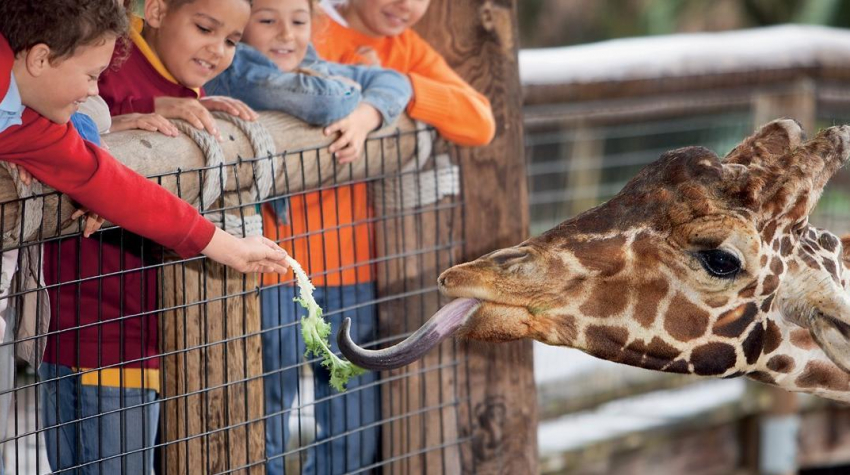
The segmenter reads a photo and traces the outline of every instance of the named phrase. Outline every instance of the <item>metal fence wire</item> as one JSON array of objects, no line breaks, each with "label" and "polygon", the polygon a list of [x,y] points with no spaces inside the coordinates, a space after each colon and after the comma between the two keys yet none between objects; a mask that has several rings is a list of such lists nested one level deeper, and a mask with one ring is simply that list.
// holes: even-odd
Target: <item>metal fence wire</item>
[{"label": "metal fence wire", "polygon": [[[446,342],[420,362],[400,370],[355,377],[344,394],[329,388],[327,372],[315,357],[305,358],[299,318],[306,313],[292,300],[297,290],[292,275],[242,275],[201,257],[181,259],[156,244],[111,225],[83,239],[81,222],[62,222],[61,209],[69,207],[68,197],[49,191],[0,203],[0,228],[4,229],[0,286],[3,327],[0,336],[0,452],[6,473],[264,473],[265,469],[297,473],[311,465],[317,473],[425,473],[426,466],[454,472],[465,437],[461,427],[469,394],[458,376],[465,363],[455,341]],[[371,139],[365,158],[366,178],[355,178],[344,165],[336,165],[331,176],[321,176],[320,149],[305,149],[156,176],[157,180],[175,185],[179,197],[189,187],[217,179],[219,196],[213,203],[200,203],[205,216],[239,236],[265,233],[297,259],[316,285],[315,295],[336,332],[343,317],[353,317],[355,338],[369,348],[403,340],[444,303],[436,288],[437,275],[456,261],[463,245],[458,149],[436,141],[434,130],[422,128]],[[246,168],[258,184],[257,169],[282,166],[269,197],[259,199],[256,190],[227,191],[225,176],[244,178]],[[39,369],[17,359],[26,349],[45,358]],[[415,141],[414,160],[402,164],[401,139]],[[32,213],[43,213],[34,223]]]}]

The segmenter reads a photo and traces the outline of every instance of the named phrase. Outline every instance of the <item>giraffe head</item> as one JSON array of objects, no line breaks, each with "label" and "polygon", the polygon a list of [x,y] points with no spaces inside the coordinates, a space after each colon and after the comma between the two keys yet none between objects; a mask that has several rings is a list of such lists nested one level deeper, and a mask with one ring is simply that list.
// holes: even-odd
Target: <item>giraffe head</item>
[{"label": "giraffe head", "polygon": [[[764,126],[722,159],[703,147],[688,147],[668,152],[633,178],[616,197],[535,238],[449,269],[438,278],[442,293],[459,299],[422,328],[419,335],[434,341],[456,328],[459,335],[485,341],[505,341],[529,337],[548,344],[575,347],[601,358],[656,370],[719,376],[746,374],[771,382],[806,369],[794,350],[785,351],[782,343],[794,336],[810,360],[815,348],[830,372],[850,367],[850,310],[842,242],[832,234],[811,228],[807,219],[828,180],[847,160],[850,153],[850,127],[831,127],[806,143],[800,126],[793,120],[777,120]],[[372,362],[362,353],[343,351],[368,367]],[[399,352],[415,351],[414,336]]]}]

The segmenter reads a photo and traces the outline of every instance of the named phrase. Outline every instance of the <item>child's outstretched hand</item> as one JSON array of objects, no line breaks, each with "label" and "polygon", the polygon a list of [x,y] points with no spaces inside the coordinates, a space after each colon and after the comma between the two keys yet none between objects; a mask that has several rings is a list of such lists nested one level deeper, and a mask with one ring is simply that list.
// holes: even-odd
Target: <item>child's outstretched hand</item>
[{"label": "child's outstretched hand", "polygon": [[201,104],[210,111],[221,111],[248,121],[254,121],[258,119],[259,115],[245,103],[236,99],[224,96],[208,96],[200,99]]},{"label": "child's outstretched hand", "polygon": [[242,273],[263,272],[287,273],[288,265],[285,260],[287,253],[271,240],[262,236],[254,236],[246,238],[237,238],[217,227],[212,240],[201,252],[205,255],[215,261],[228,266]]},{"label": "child's outstretched hand", "polygon": [[85,227],[83,231],[83,237],[88,238],[96,231],[101,228],[104,222],[104,218],[92,212],[85,208],[77,209],[71,216],[70,219],[74,220],[84,216],[86,217]]},{"label": "child's outstretched hand", "polygon": [[336,133],[341,135],[329,146],[329,152],[335,155],[339,163],[351,163],[361,156],[367,136],[382,124],[383,119],[380,113],[372,106],[366,103],[361,103],[350,115],[330,125],[324,129],[324,135],[329,136]]},{"label": "child's outstretched hand", "polygon": [[163,117],[170,119],[180,119],[184,120],[199,130],[205,130],[216,138],[221,142],[222,139],[214,118],[210,112],[199,100],[190,98],[178,98],[161,96],[154,99],[154,106],[155,112]]},{"label": "child's outstretched hand", "polygon": [[156,113],[148,114],[132,113],[112,117],[112,126],[109,132],[117,132],[127,130],[145,130],[153,132],[159,132],[167,136],[174,137],[178,136],[179,132],[176,126],[167,119],[161,115]]}]

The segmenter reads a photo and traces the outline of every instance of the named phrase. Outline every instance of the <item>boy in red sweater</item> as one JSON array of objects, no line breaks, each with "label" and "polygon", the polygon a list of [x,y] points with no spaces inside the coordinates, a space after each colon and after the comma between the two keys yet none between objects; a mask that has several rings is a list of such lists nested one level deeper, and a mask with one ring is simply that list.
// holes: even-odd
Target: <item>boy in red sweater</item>
[{"label": "boy in red sweater", "polygon": [[[243,272],[279,270],[285,272],[284,252],[266,238],[238,239],[216,228],[189,205],[119,163],[103,150],[83,140],[67,123],[71,115],[86,98],[97,94],[97,79],[109,64],[117,38],[126,31],[126,12],[113,0],[5,0],[0,3],[0,159],[21,166],[37,179],[65,193],[92,212],[189,257],[200,252],[215,260]],[[97,432],[83,444],[88,450],[70,463],[84,463],[81,456],[93,460],[108,456],[106,444],[115,442],[124,451],[133,451],[148,460],[151,451],[140,450],[151,445],[142,440],[134,449],[128,445],[136,441],[126,436],[144,430],[121,424],[127,433],[98,436]],[[72,424],[47,431],[46,438],[64,442],[76,440],[76,433],[69,440],[52,431],[75,431]],[[77,385],[79,377],[73,375],[43,386],[46,392],[63,384]],[[103,462],[125,464],[132,462],[128,456]],[[64,399],[75,411],[83,402]],[[142,462],[139,474],[151,469]],[[99,418],[90,418],[97,431]],[[85,466],[96,471],[98,463]],[[141,405],[140,410],[144,413],[149,406]]]}]

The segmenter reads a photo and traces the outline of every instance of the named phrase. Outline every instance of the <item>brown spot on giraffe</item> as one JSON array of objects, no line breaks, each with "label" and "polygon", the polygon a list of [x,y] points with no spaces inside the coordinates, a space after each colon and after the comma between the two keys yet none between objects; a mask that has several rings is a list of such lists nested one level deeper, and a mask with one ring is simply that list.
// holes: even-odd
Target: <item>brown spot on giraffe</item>
[{"label": "brown spot on giraffe", "polygon": [[771,357],[767,364],[767,366],[770,370],[781,373],[789,373],[794,370],[795,364],[794,359],[787,355],[776,355]]},{"label": "brown spot on giraffe", "polygon": [[658,314],[660,301],[667,295],[669,289],[669,285],[667,281],[663,279],[654,279],[641,286],[637,295],[637,299],[634,311],[634,317],[643,327],[648,328],[655,320]]},{"label": "brown spot on giraffe", "polygon": [[760,309],[763,313],[766,313],[770,312],[775,295],[776,294],[770,294],[762,303]]},{"label": "brown spot on giraffe", "polygon": [[619,362],[623,352],[622,351],[629,334],[627,329],[620,327],[610,327],[598,325],[590,325],[585,332],[585,336],[588,346],[588,351],[595,356],[608,360]]},{"label": "brown spot on giraffe", "polygon": [[754,364],[763,350],[764,344],[764,335],[765,331],[763,325],[758,324],[754,326],[745,339],[741,344],[745,358],[746,358],[747,364]]},{"label": "brown spot on giraffe", "polygon": [[661,369],[666,372],[675,373],[686,374],[690,373],[690,369],[688,363],[683,360],[676,360],[671,364]]},{"label": "brown spot on giraffe", "polygon": [[782,336],[781,331],[777,324],[772,320],[768,320],[764,341],[763,354],[769,354],[776,350],[782,344]]},{"label": "brown spot on giraffe", "polygon": [[752,379],[760,382],[766,384],[775,385],[775,380],[771,374],[766,372],[760,371],[753,371],[755,372],[748,373],[747,376]]},{"label": "brown spot on giraffe", "polygon": [[712,342],[698,347],[693,350],[691,354],[690,360],[694,367],[694,373],[700,375],[718,375],[724,373],[735,365],[737,358],[735,348],[728,343]]},{"label": "brown spot on giraffe", "polygon": [[762,284],[762,289],[761,294],[766,295],[773,294],[779,286],[780,281],[778,276],[774,275],[768,275],[763,278]]},{"label": "brown spot on giraffe", "polygon": [[775,276],[779,276],[783,273],[784,269],[784,265],[782,261],[778,256],[774,256],[771,262],[770,267],[771,271]]},{"label": "brown spot on giraffe", "polygon": [[[777,227],[777,223],[775,220],[771,220],[765,227],[762,232],[762,237],[765,242],[770,242],[773,240]],[[763,267],[765,263],[762,263]]]},{"label": "brown spot on giraffe", "polygon": [[790,334],[790,342],[795,346],[802,349],[807,350],[811,350],[817,348],[817,344],[812,337],[810,331],[807,329],[800,328],[793,330]]},{"label": "brown spot on giraffe", "polygon": [[821,247],[827,251],[833,253],[837,250],[839,243],[836,237],[830,233],[825,233],[820,234],[818,241]]},{"label": "brown spot on giraffe", "polygon": [[781,244],[779,250],[780,254],[783,256],[789,255],[793,248],[791,240],[789,236],[784,236],[781,240]]},{"label": "brown spot on giraffe", "polygon": [[738,292],[738,297],[745,299],[751,298],[755,295],[755,291],[758,285],[758,281],[753,281]]},{"label": "brown spot on giraffe", "polygon": [[626,241],[626,236],[617,236],[612,238],[583,241],[578,241],[569,243],[569,249],[584,267],[592,271],[598,272],[604,277],[609,277],[617,274],[622,271],[625,266],[625,255],[624,248]]},{"label": "brown spot on giraffe", "polygon": [[823,268],[828,272],[836,283],[840,282],[836,267],[835,263],[831,260],[827,258],[823,258],[822,261]]},{"label": "brown spot on giraffe", "polygon": [[723,313],[715,324],[713,330],[714,334],[722,336],[735,338],[740,336],[744,331],[753,322],[755,317],[758,313],[758,308],[754,303],[750,302]]},{"label": "brown spot on giraffe", "polygon": [[847,390],[850,382],[850,375],[842,371],[832,364],[822,361],[813,360],[807,363],[803,372],[796,378],[795,382],[799,388],[824,388],[839,391]]},{"label": "brown spot on giraffe", "polygon": [[671,336],[680,341],[687,342],[702,336],[708,328],[710,316],[706,311],[697,306],[681,294],[677,294],[672,300],[664,318],[664,327]]},{"label": "brown spot on giraffe", "polygon": [[618,314],[624,310],[628,304],[629,288],[625,282],[617,280],[602,280],[594,286],[591,294],[585,302],[581,305],[580,310],[584,315],[600,318],[606,318]]}]

